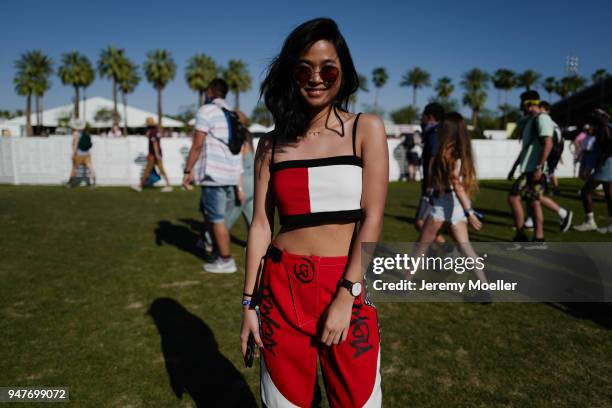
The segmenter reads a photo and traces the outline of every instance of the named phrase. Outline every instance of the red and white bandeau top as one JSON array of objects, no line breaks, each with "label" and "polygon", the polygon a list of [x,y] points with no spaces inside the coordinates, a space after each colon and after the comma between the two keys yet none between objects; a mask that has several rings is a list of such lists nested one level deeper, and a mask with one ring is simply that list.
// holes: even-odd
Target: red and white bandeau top
[{"label": "red and white bandeau top", "polygon": [[356,155],[355,145],[357,124],[360,114],[357,114],[353,124],[352,137],[353,155],[346,155],[312,159],[283,161],[274,163],[275,140],[272,149],[270,170],[273,193],[279,213],[281,226],[305,226],[322,223],[344,222],[359,221],[362,216],[361,204],[362,186],[362,159]]}]

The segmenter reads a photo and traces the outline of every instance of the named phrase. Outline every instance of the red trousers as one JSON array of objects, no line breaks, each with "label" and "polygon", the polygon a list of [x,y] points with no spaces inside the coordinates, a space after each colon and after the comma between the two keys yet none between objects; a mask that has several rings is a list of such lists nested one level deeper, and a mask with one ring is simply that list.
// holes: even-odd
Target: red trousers
[{"label": "red trousers", "polygon": [[380,407],[382,399],[380,383],[380,358],[379,335],[376,310],[372,305],[364,301],[364,292],[355,300],[347,339],[337,345],[327,346],[320,342],[321,327],[324,323],[322,316],[337,291],[337,285],[344,273],[348,257],[321,257],[296,255],[271,247],[263,269],[262,282],[263,297],[260,307],[260,329],[264,346],[261,362],[261,392],[263,405],[270,408],[281,407],[310,407],[319,405],[320,395],[317,385],[317,361],[319,359],[330,407]]}]

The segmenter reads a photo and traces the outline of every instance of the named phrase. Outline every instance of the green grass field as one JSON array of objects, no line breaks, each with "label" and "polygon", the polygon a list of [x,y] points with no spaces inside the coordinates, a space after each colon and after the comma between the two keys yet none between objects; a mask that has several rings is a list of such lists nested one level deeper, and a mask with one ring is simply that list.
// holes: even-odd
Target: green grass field
[{"label": "green grass field", "polygon": [[[230,385],[236,395],[259,401],[258,369],[244,369],[238,343],[243,271],[232,275],[211,275],[201,271],[202,259],[195,246],[201,221],[197,208],[198,192],[177,191],[168,195],[149,190],[137,195],[126,188],[66,189],[54,187],[0,186],[0,386],[70,386],[72,407],[179,407],[214,406],[213,397]],[[612,317],[587,308],[542,304],[505,304],[387,303],[378,305],[382,336],[382,366],[384,407],[549,407],[612,407]],[[509,240],[513,234],[506,198],[508,182],[483,182],[475,207],[486,214],[484,230],[472,234],[473,241]],[[391,183],[382,239],[388,241],[413,241],[417,238],[411,223],[418,197],[417,184]],[[546,234],[549,241],[612,240],[612,236],[589,233],[558,233],[557,217],[547,213]],[[576,212],[576,222],[582,221],[577,181],[565,181],[560,203]],[[608,223],[603,202],[596,200],[597,223]],[[240,266],[244,263],[243,247],[235,243],[232,250]],[[240,221],[233,230],[233,236],[244,239],[247,232]]]}]

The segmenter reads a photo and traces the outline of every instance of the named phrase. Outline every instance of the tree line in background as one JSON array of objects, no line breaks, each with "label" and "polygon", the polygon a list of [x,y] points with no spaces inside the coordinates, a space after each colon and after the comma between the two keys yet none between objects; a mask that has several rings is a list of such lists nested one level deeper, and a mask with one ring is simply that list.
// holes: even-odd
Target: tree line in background
[{"label": "tree line in background", "polygon": [[[472,110],[471,124],[475,128],[479,127],[479,116],[483,113],[488,96],[489,83],[497,90],[497,105],[500,114],[498,127],[504,128],[510,116],[514,119],[520,113],[514,105],[508,103],[508,92],[516,88],[528,90],[540,87],[547,91],[549,102],[555,93],[562,99],[583,89],[588,83],[586,78],[577,74],[570,75],[560,78],[549,76],[543,79],[541,74],[529,69],[521,73],[517,73],[509,69],[501,68],[495,71],[492,75],[476,67],[463,74],[459,84],[463,90],[461,103]],[[404,74],[401,79],[400,87],[409,87],[412,91],[412,104],[391,112],[390,117],[397,123],[411,123],[417,119],[419,112],[417,104],[417,93],[420,89],[432,86],[431,75],[425,70],[419,67],[415,67]],[[429,101],[441,103],[447,111],[456,111],[460,108],[457,99],[452,98],[455,86],[449,77],[443,76],[436,81],[434,85],[435,96]],[[375,68],[372,73],[373,83],[376,88],[382,88],[385,84],[388,77],[384,68]],[[597,69],[591,78],[593,84],[598,83],[610,76],[605,69]],[[489,127],[491,113],[486,111]]]},{"label": "tree line in background", "polygon": [[[587,78],[577,74],[557,78],[550,76],[542,79],[542,75],[530,69],[520,73],[504,68],[497,69],[492,75],[476,67],[464,73],[459,84],[463,90],[461,103],[472,110],[472,127],[477,128],[484,121],[490,127],[492,113],[485,110],[490,83],[497,91],[497,106],[499,110],[498,126],[504,128],[507,121],[516,117],[517,109],[508,102],[507,93],[516,87],[528,90],[541,87],[547,92],[549,101],[555,93],[562,99],[579,91],[587,85]],[[80,118],[79,103],[82,91],[83,95],[96,78],[96,70],[100,77],[111,81],[114,108],[112,114],[113,125],[119,125],[120,116],[117,107],[119,93],[124,107],[123,121],[127,135],[127,96],[134,91],[142,79],[139,66],[127,57],[124,50],[109,45],[101,51],[95,68],[86,56],[76,51],[69,52],[62,55],[57,74],[63,85],[74,87],[74,117]],[[14,80],[15,91],[26,98],[26,135],[33,135],[31,119],[32,98],[35,102],[37,134],[40,130],[44,94],[51,88],[51,78],[55,71],[53,60],[38,49],[22,54],[15,64],[16,72]],[[202,106],[208,83],[218,75],[225,79],[235,97],[235,108],[239,110],[240,94],[251,89],[252,81],[245,62],[239,59],[230,60],[225,68],[218,65],[213,58],[198,52],[187,61],[184,75],[189,88],[198,94],[198,106]],[[158,124],[163,116],[162,92],[175,77],[177,66],[170,52],[164,49],[156,49],[148,52],[142,68],[145,77],[156,91]],[[430,73],[419,67],[413,67],[402,76],[398,86],[410,88],[412,92],[412,103],[390,113],[391,119],[397,123],[411,123],[417,120],[419,112],[417,97],[419,90],[433,86]],[[429,101],[441,103],[447,110],[459,110],[459,102],[452,97],[456,87],[448,76],[442,76],[433,84],[435,95]],[[364,104],[366,111],[384,114],[378,103],[379,90],[387,84],[389,77],[384,67],[377,67],[372,71],[371,80],[374,87],[374,105]],[[268,126],[272,124],[272,117],[262,102],[255,106],[251,115],[252,121]],[[591,77],[593,84],[606,79],[609,75],[605,69],[598,69]],[[359,92],[369,92],[368,79],[365,75],[359,74],[360,83]],[[194,114],[194,109],[190,109],[174,117],[185,119]],[[349,102],[354,107],[357,102],[357,94],[353,94]],[[9,117],[11,113],[0,111],[0,117]],[[484,112],[487,120],[478,120]]]},{"label": "tree line in background", "polygon": [[[123,122],[127,128],[127,96],[134,91],[142,79],[139,66],[127,57],[124,50],[110,45],[100,52],[96,68],[86,56],[76,51],[69,52],[62,55],[57,74],[63,85],[74,87],[74,117],[80,118],[79,104],[81,97],[96,78],[96,70],[101,78],[110,79],[112,86],[113,109],[112,118],[113,125],[119,125],[118,98],[120,93],[124,107]],[[31,121],[32,105],[32,97],[36,104],[36,125],[38,134],[42,121],[42,103],[44,95],[51,87],[51,78],[55,71],[53,60],[38,49],[22,54],[15,64],[16,72],[14,79],[15,92],[26,98],[26,132],[29,137],[34,133]],[[211,57],[201,53],[193,56],[188,60],[185,70],[185,79],[189,87],[198,93],[198,105],[203,104],[205,91],[209,82],[217,76],[223,77],[228,83],[230,89],[235,96],[235,107],[239,110],[239,97],[241,92],[249,91],[252,81],[245,62],[241,60],[229,60],[227,68],[219,67]],[[156,49],[149,52],[142,68],[145,77],[155,90],[157,95],[157,115],[160,125],[163,114],[162,93],[166,86],[175,78],[177,66],[169,51],[162,49]],[[12,116],[7,112],[5,117]]]}]

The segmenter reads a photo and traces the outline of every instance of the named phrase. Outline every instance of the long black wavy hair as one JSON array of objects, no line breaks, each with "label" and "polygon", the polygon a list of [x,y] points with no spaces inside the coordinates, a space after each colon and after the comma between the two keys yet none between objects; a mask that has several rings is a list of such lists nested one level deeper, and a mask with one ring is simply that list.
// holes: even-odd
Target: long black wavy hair
[{"label": "long black wavy hair", "polygon": [[334,45],[339,58],[342,73],[339,90],[333,102],[334,113],[340,119],[335,109],[347,111],[349,98],[359,88],[359,79],[348,46],[335,21],[328,18],[316,18],[300,25],[292,31],[286,39],[279,54],[272,62],[268,68],[266,77],[261,86],[261,95],[273,117],[275,125],[274,138],[289,141],[293,141],[306,132],[310,119],[305,102],[299,92],[299,88],[293,77],[293,72],[303,52],[319,40],[326,40]]}]

